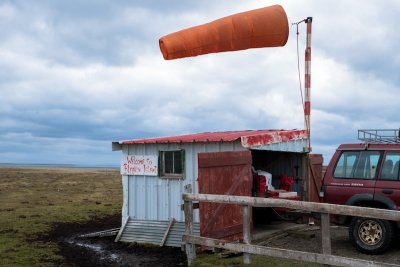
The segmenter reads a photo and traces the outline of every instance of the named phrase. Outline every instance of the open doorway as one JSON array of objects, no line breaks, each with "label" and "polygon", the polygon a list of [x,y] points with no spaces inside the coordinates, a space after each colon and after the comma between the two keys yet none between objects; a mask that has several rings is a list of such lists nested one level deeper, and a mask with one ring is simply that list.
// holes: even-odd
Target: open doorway
[{"label": "open doorway", "polygon": [[[306,185],[306,164],[307,154],[303,153],[283,152],[278,151],[252,150],[252,161],[253,171],[252,169],[253,178],[252,195],[256,197],[264,197],[283,198],[299,200],[306,200],[305,189]],[[261,208],[253,207],[253,224],[255,228],[262,225],[269,224],[278,220],[296,220],[298,216],[288,215],[284,209]]]}]

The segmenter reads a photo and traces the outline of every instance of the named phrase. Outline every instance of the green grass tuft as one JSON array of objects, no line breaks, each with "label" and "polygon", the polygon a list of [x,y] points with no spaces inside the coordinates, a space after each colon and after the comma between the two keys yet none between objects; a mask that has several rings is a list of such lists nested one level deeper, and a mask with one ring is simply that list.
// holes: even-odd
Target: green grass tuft
[{"label": "green grass tuft", "polygon": [[57,243],[51,242],[38,241],[38,237],[44,235],[52,229],[53,225],[60,223],[84,222],[95,216],[100,217],[120,213],[122,196],[121,179],[118,170],[53,169],[0,168],[0,216],[0,266],[57,266],[62,257],[58,255]]}]

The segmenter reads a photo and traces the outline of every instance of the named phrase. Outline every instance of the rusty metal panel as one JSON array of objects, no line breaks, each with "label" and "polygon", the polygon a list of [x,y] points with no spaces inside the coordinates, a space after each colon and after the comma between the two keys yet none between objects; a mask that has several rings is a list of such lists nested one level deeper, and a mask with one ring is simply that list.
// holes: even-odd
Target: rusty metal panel
[{"label": "rusty metal panel", "polygon": [[322,169],[323,161],[323,156],[320,154],[310,154],[309,157],[309,172],[310,176],[309,187],[310,185],[309,192],[309,201],[314,202],[320,202],[319,196],[319,192],[322,184],[322,177],[323,173]]},{"label": "rusty metal panel", "polygon": [[307,139],[306,130],[278,130],[276,131],[270,131],[265,133],[254,135],[250,135],[242,136],[241,139],[242,145],[247,148],[250,148],[270,144],[287,142],[297,140]]},{"label": "rusty metal panel", "polygon": [[307,148],[307,139],[299,139],[295,140],[292,140],[288,141],[269,144],[253,146],[250,147],[250,149],[254,150],[273,151],[288,152],[301,153],[305,153]]},{"label": "rusty metal panel", "polygon": [[[122,145],[127,144],[171,144],[194,143],[205,143],[209,144],[215,142],[215,143],[228,142],[234,142],[241,139],[242,147],[251,148],[265,145],[307,139],[306,130],[245,130],[243,131],[234,131],[212,132],[189,134],[165,137],[160,137],[139,139],[122,141],[117,143]],[[115,141],[114,148],[118,150],[118,146]]]},{"label": "rusty metal panel", "polygon": [[[235,152],[202,153],[198,154],[199,178],[199,193],[246,196],[251,196],[252,180],[251,166],[252,158],[250,151],[241,151]],[[200,232],[202,236],[235,240],[242,239],[243,233],[243,208],[239,205],[234,205],[200,202]]]}]

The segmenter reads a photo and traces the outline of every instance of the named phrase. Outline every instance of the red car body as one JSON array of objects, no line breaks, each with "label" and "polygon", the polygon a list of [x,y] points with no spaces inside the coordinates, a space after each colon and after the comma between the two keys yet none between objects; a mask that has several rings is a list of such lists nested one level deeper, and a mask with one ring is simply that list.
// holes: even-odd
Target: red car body
[{"label": "red car body", "polygon": [[345,144],[339,146],[329,164],[323,179],[322,194],[322,201],[328,203],[349,205],[384,208],[395,210],[400,210],[400,186],[399,175],[400,153],[400,144]]}]

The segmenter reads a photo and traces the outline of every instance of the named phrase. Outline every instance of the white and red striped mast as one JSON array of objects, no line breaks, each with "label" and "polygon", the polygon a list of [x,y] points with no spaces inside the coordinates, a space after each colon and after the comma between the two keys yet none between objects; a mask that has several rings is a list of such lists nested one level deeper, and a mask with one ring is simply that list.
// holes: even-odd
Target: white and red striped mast
[{"label": "white and red striped mast", "polygon": [[307,142],[308,152],[311,152],[310,126],[311,104],[311,41],[312,21],[312,17],[308,17],[303,21],[306,23],[307,27],[307,34],[305,54],[305,96],[304,107],[305,125],[307,136]]}]

